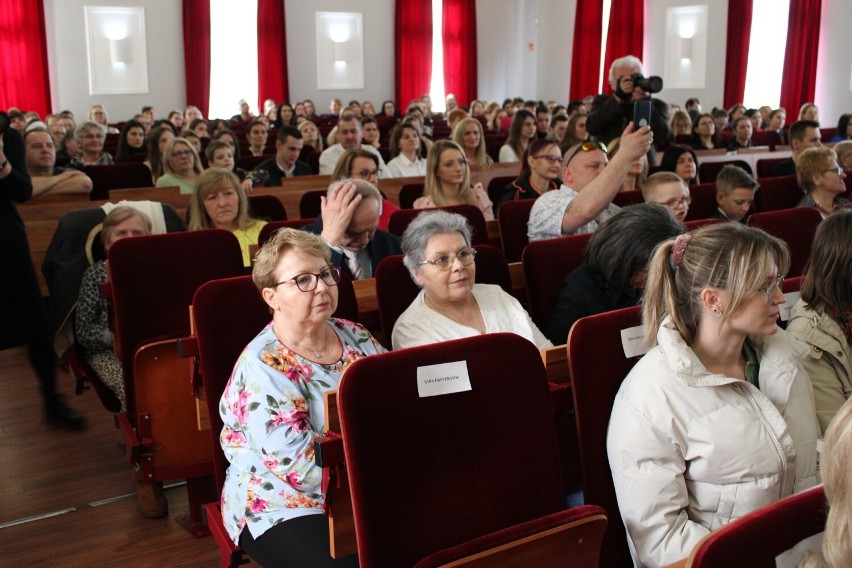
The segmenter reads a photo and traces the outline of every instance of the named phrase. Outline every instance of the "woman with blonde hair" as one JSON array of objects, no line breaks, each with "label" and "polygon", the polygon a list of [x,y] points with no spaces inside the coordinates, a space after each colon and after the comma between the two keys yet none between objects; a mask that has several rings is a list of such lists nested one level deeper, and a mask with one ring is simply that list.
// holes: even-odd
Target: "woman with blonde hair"
[{"label": "woman with blonde hair", "polygon": [[109,121],[108,114],[104,106],[99,104],[95,104],[90,109],[88,119],[98,124],[103,130],[105,134],[117,134],[120,132],[117,128],[110,126]]},{"label": "woman with blonde hair", "polygon": [[156,187],[179,186],[181,194],[189,195],[193,193],[196,178],[201,174],[203,169],[198,155],[194,147],[187,139],[177,137],[171,140],[165,146],[163,161],[164,174],[156,181]]},{"label": "woman with blonde hair", "polygon": [[471,167],[478,170],[489,169],[493,163],[493,159],[487,154],[484,134],[481,122],[475,118],[465,118],[460,120],[453,132],[452,139],[459,147],[463,148],[466,158]]},{"label": "woman with blonde hair", "polygon": [[248,211],[248,201],[237,176],[232,171],[222,168],[209,168],[198,177],[190,205],[188,229],[193,230],[210,229],[215,228],[230,231],[238,238],[242,252],[245,267],[251,266],[250,246],[258,244],[258,238],[261,230],[267,221],[257,220],[250,217]]},{"label": "woman with blonde hair", "polygon": [[818,484],[816,447],[819,429],[808,377],[800,362],[806,349],[778,326],[779,307],[786,302],[781,286],[790,261],[786,243],[759,230],[737,223],[719,223],[665,241],[656,248],[649,262],[642,312],[645,342],[651,347],[624,380],[614,401],[607,437],[607,451],[619,507],[635,565],[664,566],[687,557],[695,545],[710,532],[746,514]]},{"label": "woman with blonde hair", "polygon": [[414,209],[422,208],[439,207],[448,205],[471,204],[479,208],[482,212],[486,220],[494,220],[494,214],[492,209],[493,205],[481,183],[471,186],[470,173],[470,168],[462,150],[456,143],[448,140],[439,140],[434,143],[427,156],[427,168],[424,187],[424,194],[414,202]]}]

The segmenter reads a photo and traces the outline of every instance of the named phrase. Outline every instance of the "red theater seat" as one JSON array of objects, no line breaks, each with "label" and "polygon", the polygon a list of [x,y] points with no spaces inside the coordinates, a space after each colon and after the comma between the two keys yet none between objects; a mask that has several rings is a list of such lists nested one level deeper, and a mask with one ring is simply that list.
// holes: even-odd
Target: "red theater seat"
[{"label": "red theater seat", "polygon": [[802,275],[810,255],[811,247],[817,227],[822,220],[821,216],[817,210],[812,208],[796,208],[756,213],[748,218],[747,224],[761,229],[785,241],[790,249],[791,265],[787,274],[792,277]]}]

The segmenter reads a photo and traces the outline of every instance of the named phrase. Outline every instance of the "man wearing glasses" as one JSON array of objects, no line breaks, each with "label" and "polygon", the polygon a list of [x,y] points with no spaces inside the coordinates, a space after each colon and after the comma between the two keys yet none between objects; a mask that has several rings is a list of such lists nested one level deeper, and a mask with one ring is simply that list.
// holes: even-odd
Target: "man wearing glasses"
[{"label": "man wearing glasses", "polygon": [[332,250],[331,264],[340,268],[354,280],[372,278],[380,261],[386,257],[402,253],[399,237],[378,228],[382,207],[382,199],[379,190],[370,182],[360,179],[349,179],[332,183],[321,203],[321,216],[303,229],[321,236]]},{"label": "man wearing glasses", "polygon": [[651,128],[647,125],[634,130],[632,121],[627,126],[621,136],[620,150],[609,163],[606,148],[602,143],[588,141],[568,149],[563,160],[562,176],[563,184],[559,189],[547,192],[537,199],[531,210],[528,225],[528,238],[530,242],[570,235],[594,232],[600,223],[616,213],[620,208],[610,203],[621,187],[624,177],[634,161],[647,153],[653,140]]},{"label": "man wearing glasses", "polygon": [[278,132],[275,145],[277,154],[272,158],[266,160],[258,165],[256,169],[265,171],[270,174],[264,183],[268,186],[280,186],[283,178],[297,176],[314,175],[309,165],[298,160],[304,144],[302,135],[299,129],[291,126],[281,128]]},{"label": "man wearing glasses", "polygon": [[369,144],[361,144],[362,134],[360,121],[353,115],[344,115],[337,123],[337,139],[338,143],[331,146],[322,152],[319,159],[319,175],[331,175],[340,157],[346,150],[359,147],[378,156],[380,176],[383,172],[387,178],[392,176],[387,175],[387,167],[378,150]]}]

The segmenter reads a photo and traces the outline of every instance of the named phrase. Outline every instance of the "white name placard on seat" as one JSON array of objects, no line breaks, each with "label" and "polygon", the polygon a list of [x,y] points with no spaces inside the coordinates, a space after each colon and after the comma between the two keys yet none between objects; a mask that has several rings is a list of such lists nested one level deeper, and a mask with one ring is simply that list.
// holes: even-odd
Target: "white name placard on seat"
[{"label": "white name placard on seat", "polygon": [[418,393],[421,398],[448,394],[472,390],[469,376],[466,361],[456,361],[447,363],[418,367],[417,374]]},{"label": "white name placard on seat", "polygon": [[624,353],[626,358],[641,356],[648,352],[650,348],[643,339],[644,331],[642,326],[636,326],[620,330]]}]

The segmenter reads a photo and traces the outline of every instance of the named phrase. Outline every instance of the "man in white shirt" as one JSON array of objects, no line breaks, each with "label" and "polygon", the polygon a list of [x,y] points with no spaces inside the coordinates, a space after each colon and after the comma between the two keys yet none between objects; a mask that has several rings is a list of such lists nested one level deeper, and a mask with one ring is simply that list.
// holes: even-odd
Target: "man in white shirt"
[{"label": "man in white shirt", "polygon": [[633,125],[631,121],[622,133],[620,147],[612,162],[608,162],[605,145],[589,141],[569,148],[564,157],[562,173],[563,185],[557,190],[549,191],[537,199],[530,213],[528,224],[528,238],[530,242],[575,234],[593,233],[599,224],[617,212],[619,208],[611,203],[621,187],[622,182],[632,163],[648,152],[653,138],[650,126],[644,126],[633,132]]},{"label": "man in white shirt", "polygon": [[346,115],[339,120],[337,127],[337,143],[323,151],[319,159],[319,175],[332,175],[339,158],[346,150],[359,147],[376,155],[379,161],[379,178],[388,178],[386,165],[379,152],[372,145],[361,145],[362,134],[360,121],[353,116]]}]

